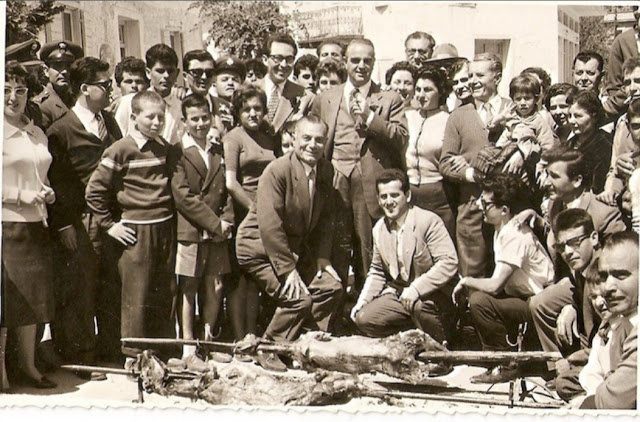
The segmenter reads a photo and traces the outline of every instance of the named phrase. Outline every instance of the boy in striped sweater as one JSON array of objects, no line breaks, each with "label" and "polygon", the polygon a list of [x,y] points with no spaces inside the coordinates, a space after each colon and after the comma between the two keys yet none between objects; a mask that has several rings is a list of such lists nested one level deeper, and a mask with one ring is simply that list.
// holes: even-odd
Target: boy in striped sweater
[{"label": "boy in striped sweater", "polygon": [[[174,320],[172,314],[176,285],[174,274],[176,238],[175,231],[174,204],[171,192],[168,161],[170,152],[169,144],[161,136],[165,118],[165,103],[157,93],[144,90],[133,97],[131,118],[136,127],[127,136],[106,149],[99,164],[87,185],[86,200],[100,226],[115,240],[117,265],[122,284],[121,337],[156,337],[175,338]],[[123,346],[122,351],[126,356],[133,357],[141,350]]]}]

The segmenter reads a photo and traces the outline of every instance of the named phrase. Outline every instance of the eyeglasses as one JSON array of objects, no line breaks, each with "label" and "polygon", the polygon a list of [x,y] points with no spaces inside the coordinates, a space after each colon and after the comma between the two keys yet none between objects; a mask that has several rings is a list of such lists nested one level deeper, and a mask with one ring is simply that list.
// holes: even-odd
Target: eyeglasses
[{"label": "eyeglasses", "polygon": [[207,80],[214,76],[215,72],[213,69],[191,69],[187,71],[188,74],[197,79],[201,79],[204,74]]},{"label": "eyeglasses", "polygon": [[84,84],[89,85],[98,86],[101,88],[105,91],[107,91],[111,90],[112,86],[112,81],[110,80],[105,80],[107,81],[87,82]]},{"label": "eyeglasses", "polygon": [[463,78],[457,79],[452,79],[452,80],[453,85],[456,85],[460,83],[467,83],[469,80],[469,78],[467,77]]},{"label": "eyeglasses", "polygon": [[357,65],[361,62],[363,62],[366,66],[370,66],[373,65],[374,60],[375,59],[366,57],[367,58],[361,58],[353,57],[348,59],[349,63],[354,64],[352,65]]},{"label": "eyeglasses", "polygon": [[583,241],[589,237],[589,235],[584,234],[586,235],[581,235],[567,240],[567,241],[563,242],[559,242],[555,244],[556,249],[560,252],[564,251],[567,246],[572,247],[570,248],[575,249],[579,247]]},{"label": "eyeglasses", "polygon": [[13,89],[9,87],[5,87],[4,89],[4,93],[5,97],[10,97],[12,93],[14,93],[16,97],[21,97],[25,96],[28,92],[28,88],[24,87],[21,87]]},{"label": "eyeglasses", "polygon": [[268,57],[275,62],[275,63],[280,64],[284,61],[287,65],[290,65],[294,63],[296,57],[292,56],[272,55]]},{"label": "eyeglasses", "polygon": [[432,51],[431,49],[405,49],[406,53],[410,55],[420,54],[421,55],[426,55]]},{"label": "eyeglasses", "polygon": [[492,201],[487,201],[481,196],[479,199],[480,204],[482,209],[485,210],[487,210],[490,205],[494,205],[496,203]]}]

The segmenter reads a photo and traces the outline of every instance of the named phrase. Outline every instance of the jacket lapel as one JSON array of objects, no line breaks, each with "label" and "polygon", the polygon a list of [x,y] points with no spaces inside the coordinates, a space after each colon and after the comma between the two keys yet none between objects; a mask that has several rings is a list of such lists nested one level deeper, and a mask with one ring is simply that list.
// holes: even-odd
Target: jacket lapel
[{"label": "jacket lapel", "polygon": [[339,109],[342,104],[344,95],[344,83],[342,85],[327,93],[327,102],[326,121],[329,126],[327,141],[325,148],[325,157],[330,158],[332,155],[332,151],[334,142],[335,130],[338,117]]},{"label": "jacket lapel", "polygon": [[379,233],[378,245],[380,253],[384,262],[387,262],[389,274],[393,280],[397,280],[399,273],[399,267],[397,257],[396,245],[394,237],[390,231],[385,219],[383,224],[381,225]]},{"label": "jacket lapel", "polygon": [[202,187],[202,191],[205,191],[212,182],[217,174],[221,169],[223,167],[221,158],[221,154],[214,154],[210,152],[206,155],[208,155],[209,164],[209,168],[205,179]]},{"label": "jacket lapel", "polygon": [[276,134],[292,113],[293,113],[294,109],[291,103],[291,99],[295,97],[295,90],[292,89],[293,87],[289,81],[286,81],[279,99],[279,101],[273,121],[273,127]]},{"label": "jacket lapel", "polygon": [[196,148],[192,147],[184,149],[184,155],[186,159],[196,170],[202,179],[206,179],[207,175],[207,169],[205,164],[201,157]]},{"label": "jacket lapel", "polygon": [[412,262],[416,247],[415,220],[413,209],[414,208],[410,208],[407,215],[405,222],[403,239],[401,239],[402,242],[403,260],[406,269],[409,270],[412,268]]}]

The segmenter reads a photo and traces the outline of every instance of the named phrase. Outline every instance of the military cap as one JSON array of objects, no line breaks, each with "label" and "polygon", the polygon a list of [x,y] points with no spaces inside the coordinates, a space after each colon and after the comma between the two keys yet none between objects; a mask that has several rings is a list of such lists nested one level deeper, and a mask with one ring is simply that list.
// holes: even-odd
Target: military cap
[{"label": "military cap", "polygon": [[64,41],[59,41],[46,44],[42,47],[40,54],[40,59],[46,63],[51,62],[72,62],[84,56],[83,48],[76,44]]},{"label": "military cap", "polygon": [[5,61],[15,60],[26,67],[38,65],[42,64],[42,61],[38,60],[37,52],[40,48],[40,44],[37,40],[33,39],[24,42],[13,44],[7,47],[5,51]]},{"label": "military cap", "polygon": [[244,80],[246,73],[246,68],[243,61],[234,56],[222,56],[216,60],[215,65],[214,71],[215,75],[225,72],[233,72],[239,75],[241,80]]}]

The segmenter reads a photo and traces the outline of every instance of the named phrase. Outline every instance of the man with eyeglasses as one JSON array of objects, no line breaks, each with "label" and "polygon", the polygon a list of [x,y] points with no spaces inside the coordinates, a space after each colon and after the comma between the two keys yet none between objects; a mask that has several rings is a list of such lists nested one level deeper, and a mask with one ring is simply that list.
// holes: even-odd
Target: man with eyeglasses
[{"label": "man with eyeglasses", "polygon": [[328,139],[325,148],[325,157],[331,160],[336,170],[335,185],[341,197],[338,205],[337,220],[337,240],[334,240],[334,257],[332,261],[342,280],[346,282],[352,249],[356,276],[356,293],[359,292],[370,265],[373,251],[372,229],[373,223],[384,215],[376,196],[375,178],[386,168],[402,168],[403,162],[402,150],[408,138],[408,133],[402,98],[394,91],[383,92],[371,79],[375,58],[375,48],[369,39],[355,39],[346,47],[347,82],[325,91],[314,100],[312,113],[319,116],[329,126]]},{"label": "man with eyeglasses", "polygon": [[33,100],[40,108],[42,115],[42,124],[44,130],[48,129],[51,124],[65,114],[74,103],[75,99],[69,88],[69,69],[74,60],[78,59],[84,56],[82,48],[78,45],[64,41],[59,41],[44,45],[40,52],[40,59],[45,63],[44,68],[49,81],[44,90],[37,96]]},{"label": "man with eyeglasses", "polygon": [[[88,365],[96,364],[97,354],[94,321],[96,316],[103,351],[117,353],[119,349],[119,320],[112,315],[119,315],[119,306],[111,308],[113,302],[118,302],[120,293],[113,281],[104,276],[107,269],[102,256],[103,243],[95,220],[86,205],[85,190],[89,179],[98,164],[105,149],[123,136],[113,116],[103,110],[109,105],[112,86],[109,71],[109,64],[94,57],[84,57],[74,62],[69,69],[70,88],[76,99],[75,105],[62,117],[51,125],[47,133],[49,140],[49,148],[53,158],[49,173],[50,184],[57,194],[57,202],[52,206],[50,222],[54,240],[55,266],[55,275],[58,282],[56,317],[52,324],[56,345],[68,361]],[[106,379],[103,375],[95,374],[93,379]],[[98,290],[101,295],[101,301],[96,300]]]},{"label": "man with eyeglasses", "polygon": [[288,34],[277,33],[270,36],[265,43],[263,61],[267,68],[267,73],[263,80],[257,84],[265,91],[267,98],[267,114],[265,118],[272,126],[273,133],[279,133],[284,123],[290,120],[298,120],[308,112],[312,100],[314,96],[303,87],[287,79],[293,71],[293,67],[298,50],[295,40]]},{"label": "man with eyeglasses", "polygon": [[417,31],[408,36],[405,41],[405,52],[407,61],[416,67],[421,68],[432,56],[434,48],[436,44],[435,39],[429,34],[425,32]]}]

